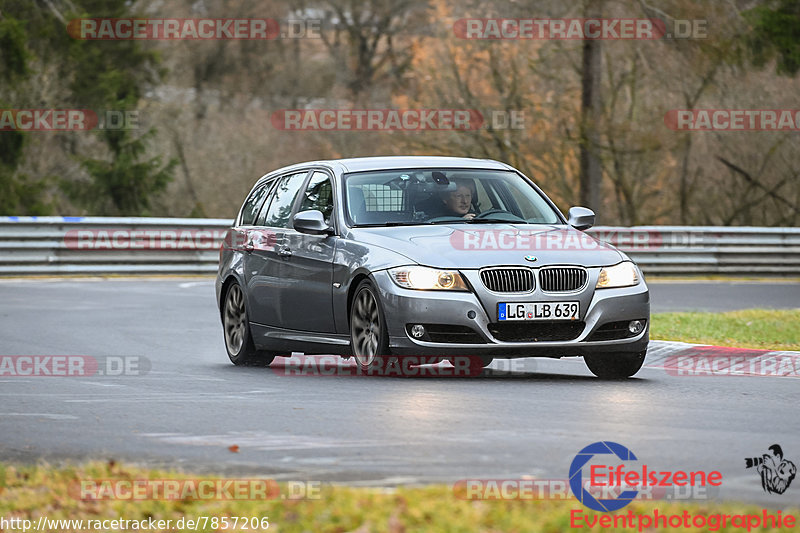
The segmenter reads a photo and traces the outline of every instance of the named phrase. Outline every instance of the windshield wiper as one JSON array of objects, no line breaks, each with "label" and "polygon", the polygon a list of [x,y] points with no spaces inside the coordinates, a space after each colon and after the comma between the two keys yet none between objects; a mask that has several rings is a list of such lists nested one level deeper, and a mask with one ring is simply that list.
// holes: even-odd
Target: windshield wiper
[{"label": "windshield wiper", "polygon": [[466,220],[464,221],[472,224],[491,223],[496,223],[519,224],[528,224],[527,220],[521,219],[515,220],[511,220],[507,218],[497,218],[487,217],[485,218],[475,218]]},{"label": "windshield wiper", "polygon": [[451,224],[466,223],[469,221],[468,220],[460,218],[454,218],[450,220],[437,220],[426,222],[424,223],[427,224],[431,225],[446,224]]},{"label": "windshield wiper", "polygon": [[382,223],[360,224],[356,224],[355,227],[383,227],[402,226],[406,226],[419,225],[423,224],[422,222],[404,221],[388,221]]}]

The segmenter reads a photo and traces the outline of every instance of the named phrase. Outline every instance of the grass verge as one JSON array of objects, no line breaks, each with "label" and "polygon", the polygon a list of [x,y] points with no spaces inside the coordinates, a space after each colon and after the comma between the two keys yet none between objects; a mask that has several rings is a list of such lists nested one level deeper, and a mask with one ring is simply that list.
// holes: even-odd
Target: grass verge
[{"label": "grass verge", "polygon": [[667,340],[745,348],[752,348],[774,350],[800,350],[800,309],[790,310],[774,310],[753,309],[720,313],[695,312],[656,313],[651,316],[650,338],[654,340]]},{"label": "grass verge", "polygon": [[[451,486],[439,485],[418,488],[372,489],[322,485],[317,499],[285,499],[280,496],[270,501],[220,500],[145,500],[127,501],[113,500],[85,501],[75,494],[82,481],[161,479],[200,479],[196,476],[145,469],[111,463],[94,463],[69,467],[0,465],[0,515],[6,519],[15,517],[38,522],[40,515],[49,519],[102,520],[121,518],[127,520],[172,520],[174,525],[180,518],[199,520],[203,517],[268,517],[269,531],[294,532],[368,533],[373,532],[405,533],[434,531],[463,532],[485,531],[490,532],[555,532],[571,530],[571,512],[580,513],[579,518],[591,521],[612,515],[590,511],[574,500],[469,500],[456,497]],[[655,508],[662,514],[683,514],[685,510],[692,515],[735,514],[761,515],[765,511],[757,506],[717,502],[681,503],[664,502],[634,502],[616,514],[640,513],[652,515]],[[800,518],[800,509],[783,509],[782,514]],[[263,527],[244,529],[238,526],[237,531],[264,531]],[[687,531],[708,531],[708,526],[685,529]],[[740,531],[729,524],[718,531]],[[208,522],[206,527],[198,527],[196,531],[214,531]],[[76,531],[75,527],[59,527],[58,531]],[[173,531],[196,530],[188,527],[175,529],[173,524]],[[645,530],[658,532],[666,528],[656,527]],[[286,486],[281,483],[281,492],[285,494]]]}]

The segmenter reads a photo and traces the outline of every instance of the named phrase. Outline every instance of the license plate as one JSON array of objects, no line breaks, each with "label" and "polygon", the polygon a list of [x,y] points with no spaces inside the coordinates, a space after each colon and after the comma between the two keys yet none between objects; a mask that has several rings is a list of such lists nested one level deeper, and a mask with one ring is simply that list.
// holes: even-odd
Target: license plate
[{"label": "license plate", "polygon": [[564,302],[532,302],[510,303],[498,303],[498,321],[504,321],[569,320],[575,320],[579,319],[580,313],[580,305],[578,301],[568,301]]}]

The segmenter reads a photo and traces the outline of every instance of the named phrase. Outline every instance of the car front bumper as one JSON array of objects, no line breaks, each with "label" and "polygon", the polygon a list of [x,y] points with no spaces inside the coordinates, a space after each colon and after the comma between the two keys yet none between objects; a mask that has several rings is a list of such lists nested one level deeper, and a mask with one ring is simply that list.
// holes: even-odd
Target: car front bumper
[{"label": "car front bumper", "polygon": [[[391,280],[387,271],[380,271],[373,274],[379,290],[389,333],[389,343],[392,353],[433,356],[466,355],[491,355],[497,357],[528,357],[533,356],[556,357],[639,352],[646,350],[649,338],[649,291],[643,279],[636,286],[621,288],[594,290],[600,268],[590,269],[588,286],[578,293],[558,294],[544,294],[538,291],[525,295],[489,295],[482,292],[475,282],[476,277],[462,271],[476,292],[437,291],[423,291],[400,288]],[[490,332],[490,324],[497,323],[496,302],[571,301],[581,301],[580,319],[585,325],[577,337],[567,340],[530,341],[516,342],[499,340]],[[407,329],[407,325],[416,323],[469,327],[482,337],[481,343],[431,342],[412,338]],[[588,340],[605,323],[647,319],[647,327],[638,335],[612,340]]]}]

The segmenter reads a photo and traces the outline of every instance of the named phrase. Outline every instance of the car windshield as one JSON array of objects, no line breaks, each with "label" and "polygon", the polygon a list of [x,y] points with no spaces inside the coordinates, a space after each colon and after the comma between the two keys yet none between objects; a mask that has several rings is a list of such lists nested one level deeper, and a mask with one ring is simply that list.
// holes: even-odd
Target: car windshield
[{"label": "car windshield", "polygon": [[345,175],[346,202],[348,217],[355,226],[406,225],[465,223],[506,223],[557,224],[563,221],[542,195],[521,176],[511,171],[444,169],[407,169],[403,170],[364,172]]}]

